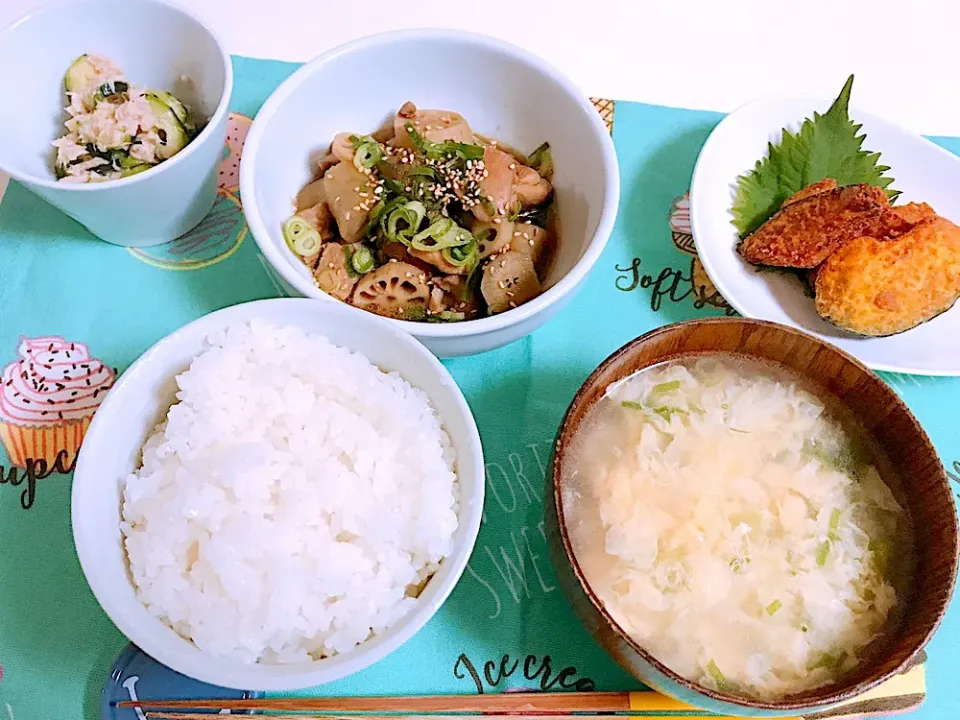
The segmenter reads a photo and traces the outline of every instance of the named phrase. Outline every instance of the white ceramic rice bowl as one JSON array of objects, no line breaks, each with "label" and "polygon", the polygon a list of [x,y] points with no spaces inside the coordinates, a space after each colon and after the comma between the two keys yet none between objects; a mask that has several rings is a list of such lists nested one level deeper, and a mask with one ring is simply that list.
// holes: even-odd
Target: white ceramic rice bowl
[{"label": "white ceramic rice bowl", "polygon": [[[407,641],[435,614],[454,588],[471,554],[479,528],[484,498],[484,467],[479,435],[469,407],[449,373],[423,345],[379,317],[359,316],[346,307],[302,299],[274,299],[247,303],[212,313],[172,333],[148,350],[120,377],[99,408],[87,432],[74,475],[72,491],[72,519],[74,540],[82,569],[97,600],[116,626],[147,654],[180,673],[205,682],[236,689],[274,691],[300,689],[343,678],[378,661]],[[396,371],[412,385],[426,392],[441,418],[457,454],[457,471],[460,484],[459,526],[454,536],[454,550],[423,590],[416,608],[385,632],[344,653],[308,663],[284,665],[250,664],[214,657],[200,650],[150,613],[138,599],[129,572],[120,526],[123,480],[139,466],[142,444],[175,400],[176,378],[204,348],[206,337],[228,326],[245,323],[256,318],[326,336],[332,343],[360,352],[384,371]]]},{"label": "white ceramic rice bowl", "polygon": [[[295,72],[268,98],[256,117],[244,145],[240,184],[246,218],[262,253],[293,294],[339,303],[315,286],[309,271],[287,248],[281,233],[281,225],[293,212],[293,198],[312,178],[314,163],[326,151],[336,132],[368,133],[382,127],[408,99],[421,108],[449,109],[463,115],[475,131],[529,153],[545,141],[552,147],[559,232],[558,250],[544,283],[546,292],[517,308],[495,316],[457,323],[388,321],[417,337],[440,357],[467,355],[492,349],[523,337],[555,315],[572,297],[598,259],[612,231],[619,200],[619,168],[610,134],[590,100],[556,69],[525,50],[486,36],[447,30],[412,30],[377,35],[352,42],[318,57]],[[354,315],[366,312],[351,308]]]}]

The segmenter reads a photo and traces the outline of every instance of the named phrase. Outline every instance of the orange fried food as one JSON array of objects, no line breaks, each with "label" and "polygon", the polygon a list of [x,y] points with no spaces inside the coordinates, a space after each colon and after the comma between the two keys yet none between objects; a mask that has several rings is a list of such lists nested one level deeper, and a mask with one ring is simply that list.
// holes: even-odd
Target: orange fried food
[{"label": "orange fried food", "polygon": [[909,229],[912,225],[890,209],[888,198],[882,189],[862,184],[821,191],[785,205],[769,220],[741,243],[738,250],[747,261],[754,264],[799,268],[813,268],[850,240],[864,236],[880,238],[893,237]]},{"label": "orange fried food", "polygon": [[901,217],[906,222],[912,224],[917,224],[926,220],[931,220],[938,216],[931,206],[924,202],[920,203],[911,203],[901,206],[892,207],[891,210]]},{"label": "orange fried food", "polygon": [[945,219],[938,217],[919,224],[897,239],[889,240],[861,237],[850,241],[826,260],[816,273],[815,287],[817,311],[822,317],[851,332],[869,336],[887,336],[908,330],[950,309],[960,296],[960,227]]},{"label": "orange fried food", "polygon": [[781,208],[799,201],[837,189],[837,182],[832,178],[825,178],[819,182],[806,186],[783,202]]}]

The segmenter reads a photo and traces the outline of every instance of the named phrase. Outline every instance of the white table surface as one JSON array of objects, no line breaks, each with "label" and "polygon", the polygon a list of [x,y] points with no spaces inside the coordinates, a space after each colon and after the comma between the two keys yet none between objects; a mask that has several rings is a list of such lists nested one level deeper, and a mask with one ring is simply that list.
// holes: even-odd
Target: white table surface
[{"label": "white table surface", "polygon": [[[855,73],[854,104],[924,134],[960,135],[960,3],[955,0],[809,0],[800,3],[783,0],[552,0],[406,0],[402,2],[379,0],[181,0],[218,32],[232,53],[302,62],[355,37],[393,29],[429,26],[479,30],[524,46],[560,66],[588,95],[682,107],[729,111],[754,98],[774,94],[834,96],[849,73]],[[0,0],[0,27],[5,26],[50,0]],[[484,26],[477,16],[494,18],[494,24]],[[0,177],[0,197],[6,183]]]}]

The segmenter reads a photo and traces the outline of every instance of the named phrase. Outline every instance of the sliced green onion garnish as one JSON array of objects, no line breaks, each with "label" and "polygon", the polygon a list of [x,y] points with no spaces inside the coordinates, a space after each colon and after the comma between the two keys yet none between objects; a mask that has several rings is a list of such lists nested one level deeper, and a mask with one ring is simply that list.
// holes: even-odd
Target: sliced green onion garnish
[{"label": "sliced green onion garnish", "polygon": [[545,142],[533,151],[529,158],[529,165],[541,175],[547,178],[552,174],[553,166],[552,153],[549,144]]},{"label": "sliced green onion garnish", "polygon": [[478,263],[478,257],[477,246],[471,236],[468,244],[450,247],[446,247],[441,250],[442,257],[449,263],[459,268],[469,267],[472,271]]},{"label": "sliced green onion garnish", "polygon": [[828,536],[831,540],[835,540],[838,538],[837,533],[841,516],[841,510],[838,508],[834,508],[831,513],[828,528]]},{"label": "sliced green onion garnish", "polygon": [[422,137],[411,123],[407,122],[404,126],[408,133],[415,148],[420,154],[429,159],[440,160],[450,157],[456,157],[463,160],[481,160],[484,155],[484,148],[481,146],[450,141],[442,143],[434,143]]},{"label": "sliced green onion garnish", "polygon": [[767,614],[772,616],[782,607],[782,603],[778,600],[773,600],[765,609]]},{"label": "sliced green onion garnish", "polygon": [[426,214],[426,207],[420,201],[406,201],[391,210],[388,214],[382,215],[381,226],[389,239],[402,242],[407,245],[411,245],[411,235],[415,241],[417,231]]},{"label": "sliced green onion garnish", "polygon": [[466,319],[466,314],[462,312],[448,311],[442,311],[428,317],[435,322],[458,322]]},{"label": "sliced green onion garnish", "polygon": [[[426,229],[413,237],[410,244],[416,249],[428,252],[469,245],[474,240],[473,236],[467,231],[457,225],[450,218],[438,218]],[[457,261],[462,263],[466,258],[466,253],[461,253],[457,256]]]},{"label": "sliced green onion garnish", "polygon": [[318,252],[322,241],[319,235],[312,225],[302,218],[294,215],[284,223],[282,233],[286,242],[293,252],[302,256],[308,256]]},{"label": "sliced green onion garnish", "polygon": [[827,560],[830,548],[830,541],[825,541],[818,546],[816,554],[816,562],[819,567],[823,567]]},{"label": "sliced green onion garnish", "polygon": [[374,267],[375,263],[373,253],[366,246],[360,246],[353,254],[350,259],[351,265],[355,272],[361,275],[371,271]]},{"label": "sliced green onion garnish", "polygon": [[[354,158],[353,162],[356,168],[361,171],[372,168],[383,159],[383,152],[378,142],[371,137],[366,136],[362,138],[356,138],[360,142],[355,145]],[[351,136],[350,141],[354,142],[356,136]]]},{"label": "sliced green onion garnish", "polygon": [[621,406],[625,408],[641,411],[645,409],[643,407],[640,403],[633,401],[622,401]]},{"label": "sliced green onion garnish", "polygon": [[421,176],[428,177],[432,179],[436,179],[436,172],[433,167],[424,165],[425,166],[417,166],[410,168],[407,172],[407,176]]},{"label": "sliced green onion garnish", "polygon": [[657,384],[652,387],[652,393],[662,393],[669,392],[673,390],[679,389],[681,384],[679,380],[667,382]]}]

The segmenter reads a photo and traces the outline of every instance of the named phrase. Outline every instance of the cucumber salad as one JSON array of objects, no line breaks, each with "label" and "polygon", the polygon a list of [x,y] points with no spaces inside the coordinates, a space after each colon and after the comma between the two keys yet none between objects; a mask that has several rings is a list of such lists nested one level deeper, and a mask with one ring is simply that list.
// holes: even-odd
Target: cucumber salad
[{"label": "cucumber salad", "polygon": [[67,132],[52,143],[56,147],[55,170],[57,177],[64,182],[99,182],[123,178],[145,171],[174,156],[185,147],[199,132],[195,121],[183,103],[168,92],[139,88],[129,83],[121,69],[107,58],[86,53],[76,59],[65,73],[64,86],[68,102],[65,109],[70,118],[65,121]]}]

